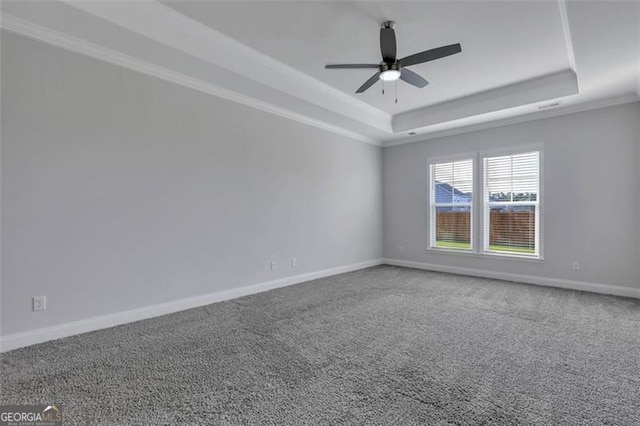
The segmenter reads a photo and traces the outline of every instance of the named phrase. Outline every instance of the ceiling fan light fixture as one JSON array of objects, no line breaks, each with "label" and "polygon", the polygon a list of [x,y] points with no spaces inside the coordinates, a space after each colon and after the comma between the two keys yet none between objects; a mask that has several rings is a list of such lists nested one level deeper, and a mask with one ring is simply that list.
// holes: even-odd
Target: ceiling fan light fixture
[{"label": "ceiling fan light fixture", "polygon": [[384,81],[395,81],[399,79],[401,74],[400,70],[390,69],[380,73],[380,79]]}]

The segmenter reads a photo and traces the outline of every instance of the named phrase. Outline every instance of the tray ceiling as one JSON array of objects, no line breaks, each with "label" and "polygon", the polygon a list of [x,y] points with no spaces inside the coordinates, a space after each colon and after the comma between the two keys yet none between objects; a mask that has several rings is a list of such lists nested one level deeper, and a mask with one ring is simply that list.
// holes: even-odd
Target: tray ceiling
[{"label": "tray ceiling", "polygon": [[[206,2],[169,2],[163,3],[251,47],[291,66],[329,85],[390,114],[400,113],[523,81],[570,68],[570,64],[558,4],[554,2],[386,2],[217,2],[213,5]],[[379,26],[386,20],[395,20],[399,57],[447,44],[461,43],[463,52],[454,56],[410,67],[429,81],[430,85],[422,89],[414,88],[402,82],[398,83],[398,104],[394,103],[393,84],[386,84],[386,95],[381,94],[381,83],[361,95],[354,91],[373,74],[373,70],[325,70],[324,65],[328,63],[380,63]]]},{"label": "tray ceiling", "polygon": [[[367,2],[267,1],[90,1],[2,2],[2,25],[4,29],[159,77],[185,86],[375,144],[391,145],[491,126],[638,100],[640,93],[640,2],[544,1]],[[378,26],[387,19],[397,21],[398,57],[447,44],[462,43],[462,53],[410,68],[432,83],[421,90],[398,81],[398,104],[394,103],[395,85],[387,83],[385,96],[380,82],[360,96],[353,92],[372,74],[371,70],[325,70],[326,63],[362,62],[379,63]]]}]

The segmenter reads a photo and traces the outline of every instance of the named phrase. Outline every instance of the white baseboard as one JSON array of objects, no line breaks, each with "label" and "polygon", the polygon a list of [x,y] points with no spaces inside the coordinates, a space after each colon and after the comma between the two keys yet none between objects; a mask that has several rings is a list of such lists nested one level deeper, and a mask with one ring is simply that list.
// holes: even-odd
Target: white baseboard
[{"label": "white baseboard", "polygon": [[229,300],[303,282],[384,264],[434,271],[496,279],[605,294],[636,298],[640,299],[640,289],[627,287],[519,274],[425,263],[393,259],[378,259],[342,266],[241,287],[140,308],[33,330],[0,337],[0,353],[48,341],[89,332],[207,305],[213,303]]},{"label": "white baseboard", "polygon": [[0,337],[0,353],[48,341],[102,329],[198,307],[214,303],[233,299],[274,289],[334,275],[353,271],[383,264],[382,258],[358,263],[342,266],[241,287],[150,306],[62,324],[19,333],[12,334]]},{"label": "white baseboard", "polygon": [[464,275],[481,277],[553,287],[576,290],[612,295],[636,298],[640,299],[640,288],[635,288],[597,283],[552,278],[485,270],[433,264],[419,262],[394,259],[384,259],[384,264],[407,267],[426,270]]}]

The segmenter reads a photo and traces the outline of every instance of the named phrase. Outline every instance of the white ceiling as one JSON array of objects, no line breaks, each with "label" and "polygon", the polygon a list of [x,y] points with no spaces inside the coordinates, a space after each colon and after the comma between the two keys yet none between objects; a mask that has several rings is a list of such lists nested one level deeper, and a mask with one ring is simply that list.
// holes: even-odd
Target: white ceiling
[{"label": "white ceiling", "polygon": [[[638,100],[640,96],[640,2],[636,1],[545,1],[350,2],[334,1],[164,1],[88,1],[2,2],[2,28],[228,99],[372,143],[391,145],[474,129]],[[381,93],[381,82],[359,96],[353,92],[373,74],[371,70],[325,70],[325,63],[379,62],[379,24],[387,19],[397,21],[398,57],[447,44],[462,43],[462,53],[411,68],[431,82],[423,90],[398,82],[398,104],[394,103],[394,84],[387,84],[386,96]],[[558,102],[558,107],[538,109]]]},{"label": "white ceiling", "polygon": [[[170,1],[165,4],[251,47],[283,62],[329,85],[390,114],[404,112],[570,68],[558,4],[554,2],[426,2],[215,2],[183,2]],[[380,23],[393,19],[397,24],[398,58],[428,49],[460,42],[464,51],[454,56],[410,67],[430,81],[430,85],[420,90],[399,81],[398,88],[399,104],[394,104],[393,85],[387,85],[387,97],[381,94],[381,83],[363,94],[354,94],[355,90],[373,74],[375,70],[325,70],[326,63],[379,63],[381,59],[379,40]]]}]

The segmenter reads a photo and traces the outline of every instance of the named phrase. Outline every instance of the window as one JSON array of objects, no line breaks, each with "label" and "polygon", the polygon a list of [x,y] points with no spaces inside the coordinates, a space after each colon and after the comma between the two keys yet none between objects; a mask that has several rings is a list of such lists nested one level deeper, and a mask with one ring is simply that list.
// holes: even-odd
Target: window
[{"label": "window", "polygon": [[491,253],[505,253],[521,255],[538,256],[539,252],[539,152],[536,151],[503,156],[485,157],[483,161],[484,179],[484,233],[483,237],[484,251]]},{"label": "window", "polygon": [[[542,259],[541,236],[540,186],[541,178],[541,151],[538,147],[490,154],[474,153],[464,157],[450,160],[429,162],[429,222],[428,249],[482,255],[497,255]],[[482,195],[474,198],[473,193]]]},{"label": "window", "polygon": [[472,215],[473,193],[473,159],[467,159],[459,161],[430,164],[430,218],[431,216],[430,247],[460,250],[472,250]]}]

